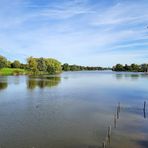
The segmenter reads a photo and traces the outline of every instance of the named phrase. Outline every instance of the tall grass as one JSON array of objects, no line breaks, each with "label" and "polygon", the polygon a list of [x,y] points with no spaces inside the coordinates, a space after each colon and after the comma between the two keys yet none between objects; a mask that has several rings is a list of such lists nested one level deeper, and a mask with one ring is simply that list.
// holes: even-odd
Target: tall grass
[{"label": "tall grass", "polygon": [[0,70],[0,75],[24,75],[28,73],[29,72],[24,69],[14,68],[3,68],[1,69]]}]

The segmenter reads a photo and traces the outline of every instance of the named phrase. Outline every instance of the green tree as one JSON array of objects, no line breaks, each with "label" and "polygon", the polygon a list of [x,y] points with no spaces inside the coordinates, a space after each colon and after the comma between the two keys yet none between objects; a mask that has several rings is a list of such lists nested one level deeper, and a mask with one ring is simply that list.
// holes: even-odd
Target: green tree
[{"label": "green tree", "polygon": [[16,60],[11,64],[12,66],[12,68],[20,68],[21,64],[18,60]]},{"label": "green tree", "polygon": [[38,71],[37,64],[37,60],[35,58],[31,57],[30,56],[27,60],[28,69],[35,73]]},{"label": "green tree", "polygon": [[141,71],[144,72],[148,72],[148,64],[142,64],[141,67]]},{"label": "green tree", "polygon": [[56,74],[61,73],[62,69],[61,63],[57,60],[56,59],[48,58],[46,59],[47,71],[49,74]]},{"label": "green tree", "polygon": [[7,68],[11,68],[11,61],[7,61]]},{"label": "green tree", "polygon": [[62,70],[65,71],[69,71],[70,69],[70,68],[69,64],[65,63],[62,65]]},{"label": "green tree", "polygon": [[23,69],[27,69],[27,64],[24,64],[22,62],[20,68]]},{"label": "green tree", "polygon": [[44,58],[39,58],[35,59],[37,60],[37,67],[39,71],[46,72],[47,70],[47,66]]},{"label": "green tree", "polygon": [[7,59],[4,57],[0,55],[0,69],[6,67],[7,67]]},{"label": "green tree", "polygon": [[136,64],[131,64],[131,70],[137,72],[141,71],[140,70],[140,66]]},{"label": "green tree", "polygon": [[113,67],[113,70],[118,71],[124,71],[125,70],[123,65],[121,64],[115,64],[117,65]]}]

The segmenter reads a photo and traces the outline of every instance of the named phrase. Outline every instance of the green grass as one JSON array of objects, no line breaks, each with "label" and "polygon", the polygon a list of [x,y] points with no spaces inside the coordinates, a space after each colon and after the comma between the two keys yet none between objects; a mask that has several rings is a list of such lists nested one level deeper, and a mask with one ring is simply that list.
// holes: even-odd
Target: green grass
[{"label": "green grass", "polygon": [[28,74],[28,71],[24,70],[26,69],[12,68],[3,68],[1,69],[0,70],[0,75],[23,75]]}]

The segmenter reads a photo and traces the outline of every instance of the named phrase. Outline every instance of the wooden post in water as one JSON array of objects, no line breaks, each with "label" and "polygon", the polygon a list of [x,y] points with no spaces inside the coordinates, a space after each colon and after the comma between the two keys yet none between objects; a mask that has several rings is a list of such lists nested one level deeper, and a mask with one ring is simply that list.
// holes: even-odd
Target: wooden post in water
[{"label": "wooden post in water", "polygon": [[108,141],[110,145],[111,139],[111,126],[109,126],[108,129]]},{"label": "wooden post in water", "polygon": [[146,118],[146,101],[144,101],[144,106],[143,110],[144,114],[144,118]]},{"label": "wooden post in water", "polygon": [[117,123],[116,114],[114,116],[114,128],[116,128],[117,127]]},{"label": "wooden post in water", "polygon": [[119,119],[119,107],[117,105],[117,119]]},{"label": "wooden post in water", "polygon": [[117,108],[117,119],[119,119],[119,115],[121,107],[120,109],[120,103],[119,101]]},{"label": "wooden post in water", "polygon": [[146,107],[146,101],[144,101],[144,111]]},{"label": "wooden post in water", "polygon": [[106,144],[105,141],[103,141],[102,146],[102,148],[106,148]]},{"label": "wooden post in water", "polygon": [[118,110],[120,113],[120,101],[118,104]]}]

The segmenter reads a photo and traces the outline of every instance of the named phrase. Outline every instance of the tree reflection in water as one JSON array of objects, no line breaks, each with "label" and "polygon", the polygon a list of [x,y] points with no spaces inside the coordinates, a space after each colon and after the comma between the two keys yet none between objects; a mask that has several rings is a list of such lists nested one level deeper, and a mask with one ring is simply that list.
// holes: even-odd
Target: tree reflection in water
[{"label": "tree reflection in water", "polygon": [[6,82],[0,82],[0,90],[6,89],[8,85],[8,83]]},{"label": "tree reflection in water", "polygon": [[60,83],[61,79],[60,77],[32,77],[32,76],[28,78],[27,81],[27,88],[30,89],[36,89],[34,88],[38,87],[42,89],[46,87],[50,88],[56,86]]},{"label": "tree reflection in water", "polygon": [[8,86],[7,78],[3,78],[5,79],[0,79],[0,90],[6,89]]}]

